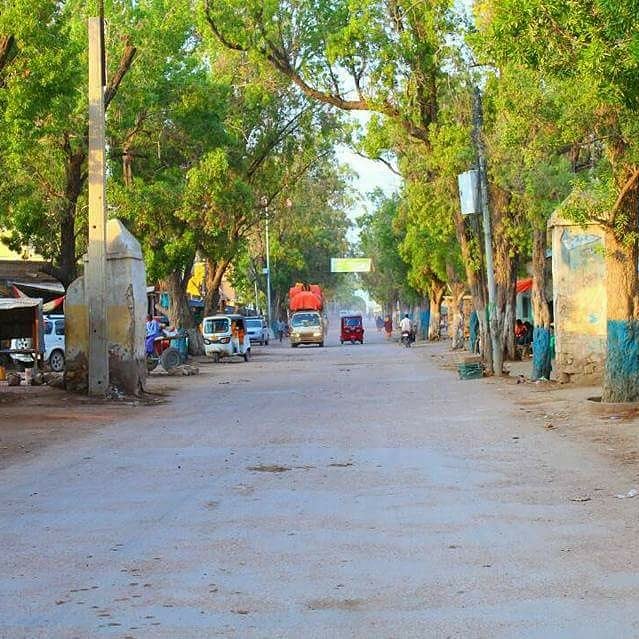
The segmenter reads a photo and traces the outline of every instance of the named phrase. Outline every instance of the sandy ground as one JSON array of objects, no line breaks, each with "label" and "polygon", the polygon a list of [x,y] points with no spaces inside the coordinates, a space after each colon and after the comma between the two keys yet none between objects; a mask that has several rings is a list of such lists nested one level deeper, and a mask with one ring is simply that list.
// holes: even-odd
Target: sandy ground
[{"label": "sandy ground", "polygon": [[604,407],[585,399],[597,390],[495,380],[461,381],[440,366],[445,346],[429,345],[409,350],[374,338],[363,346],[338,346],[334,334],[329,348],[257,348],[254,360],[203,367],[202,376],[153,382],[171,401],[149,406],[94,404],[45,391],[25,404],[0,400],[0,404],[0,529],[0,637],[11,639],[115,637],[122,638],[319,638],[614,638],[639,637],[637,534],[639,498],[617,498],[638,486],[636,408]]}]

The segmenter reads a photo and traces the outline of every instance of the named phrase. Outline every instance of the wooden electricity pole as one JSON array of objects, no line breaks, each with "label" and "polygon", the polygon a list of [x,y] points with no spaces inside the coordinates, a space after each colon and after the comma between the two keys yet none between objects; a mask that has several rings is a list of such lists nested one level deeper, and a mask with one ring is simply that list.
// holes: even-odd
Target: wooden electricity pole
[{"label": "wooden electricity pole", "polygon": [[103,18],[89,18],[88,27],[89,53],[89,147],[88,170],[89,197],[88,261],[85,271],[85,291],[88,308],[89,340],[88,389],[90,396],[104,396],[108,390],[109,382],[107,330],[106,240],[105,163],[105,122],[104,93],[105,79],[103,29]]},{"label": "wooden electricity pole", "polygon": [[481,91],[478,86],[474,90],[473,113],[473,135],[477,153],[479,172],[480,197],[484,236],[484,242],[488,298],[489,322],[492,351],[493,372],[497,376],[503,375],[502,323],[499,316],[496,301],[497,297],[492,244],[491,219],[490,214],[486,155],[483,137],[483,115]]}]

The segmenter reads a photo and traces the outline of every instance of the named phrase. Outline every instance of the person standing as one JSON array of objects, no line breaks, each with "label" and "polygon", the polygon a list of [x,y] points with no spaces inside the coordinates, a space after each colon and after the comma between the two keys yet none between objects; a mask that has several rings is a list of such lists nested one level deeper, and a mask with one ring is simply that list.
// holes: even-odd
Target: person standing
[{"label": "person standing", "polygon": [[237,324],[238,351],[238,353],[242,353],[244,348],[245,330],[243,320],[239,320]]},{"label": "person standing", "polygon": [[387,315],[384,321],[384,328],[386,336],[386,339],[391,339],[393,326],[391,316]]},{"label": "person standing", "polygon": [[238,322],[234,319],[231,324],[231,335],[232,347],[233,353],[240,353],[239,335],[239,331]]}]

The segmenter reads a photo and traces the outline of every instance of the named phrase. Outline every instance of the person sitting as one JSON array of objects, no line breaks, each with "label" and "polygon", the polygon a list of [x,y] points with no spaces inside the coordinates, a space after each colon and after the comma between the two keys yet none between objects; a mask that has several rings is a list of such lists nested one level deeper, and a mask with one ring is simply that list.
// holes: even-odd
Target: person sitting
[{"label": "person sitting", "polygon": [[532,325],[529,321],[525,321],[524,326],[526,330],[524,337],[524,344],[528,346],[528,345],[532,345],[533,341],[534,330]]},{"label": "person sitting", "polygon": [[147,355],[152,355],[154,351],[154,344],[155,338],[161,335],[162,331],[159,322],[149,314],[146,317],[146,326],[145,349]]},{"label": "person sitting", "polygon": [[413,324],[407,313],[404,317],[400,322],[400,329],[402,333],[406,331],[409,335],[409,339],[412,343],[414,340],[414,335]]},{"label": "person sitting", "polygon": [[525,346],[525,341],[527,330],[524,324],[521,319],[517,319],[516,322],[514,331],[516,343],[519,346]]}]

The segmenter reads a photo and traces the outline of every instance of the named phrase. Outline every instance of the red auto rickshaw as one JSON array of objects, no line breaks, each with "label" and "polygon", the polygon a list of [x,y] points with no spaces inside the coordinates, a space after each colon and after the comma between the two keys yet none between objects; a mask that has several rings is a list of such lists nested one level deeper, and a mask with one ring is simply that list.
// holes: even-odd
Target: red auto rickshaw
[{"label": "red auto rickshaw", "polygon": [[350,341],[353,345],[357,342],[363,344],[364,338],[363,320],[361,315],[349,315],[341,317],[341,331],[340,338],[341,344]]}]

